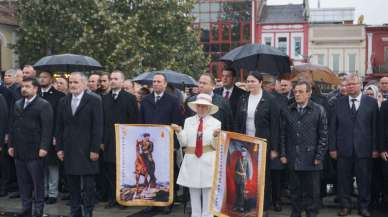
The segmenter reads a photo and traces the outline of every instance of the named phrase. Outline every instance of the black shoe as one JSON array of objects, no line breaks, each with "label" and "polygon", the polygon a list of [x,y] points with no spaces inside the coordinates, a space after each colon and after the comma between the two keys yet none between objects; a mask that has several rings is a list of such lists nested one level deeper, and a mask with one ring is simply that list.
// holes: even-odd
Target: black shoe
[{"label": "black shoe", "polygon": [[20,197],[20,196],[19,192],[15,192],[8,197],[11,199],[21,198]]},{"label": "black shoe", "polygon": [[299,212],[295,212],[293,211],[290,216],[291,217],[301,217],[301,213]]},{"label": "black shoe", "polygon": [[105,209],[109,209],[117,206],[118,205],[114,200],[113,202],[109,202],[104,208]]},{"label": "black shoe", "polygon": [[32,217],[32,209],[27,209],[25,210],[24,210],[20,213],[16,216],[18,217]]},{"label": "black shoe", "polygon": [[34,212],[33,217],[43,217],[44,216],[43,209],[36,209]]},{"label": "black shoe", "polygon": [[57,198],[53,197],[49,197],[46,201],[46,204],[53,204],[57,203]]},{"label": "black shoe", "polygon": [[162,212],[164,215],[168,215],[172,212],[173,204],[167,207],[164,207],[162,211]]},{"label": "black shoe", "polygon": [[306,211],[306,217],[317,217],[317,213],[316,212],[312,212]]},{"label": "black shoe", "polygon": [[145,213],[154,213],[159,212],[159,211],[158,207],[152,207],[154,206],[150,207],[146,207],[145,210],[144,208],[142,212]]},{"label": "black shoe", "polygon": [[273,208],[274,206],[274,211],[277,212],[281,212],[282,210],[281,204],[279,203],[274,203]]},{"label": "black shoe", "polygon": [[366,209],[361,209],[360,211],[359,209],[359,214],[364,217],[370,217],[371,216],[370,212]]},{"label": "black shoe", "polygon": [[1,190],[0,193],[0,197],[4,197],[8,195],[8,192],[5,190]]},{"label": "black shoe", "polygon": [[62,200],[70,200],[70,194],[66,194],[62,196],[61,199]]}]

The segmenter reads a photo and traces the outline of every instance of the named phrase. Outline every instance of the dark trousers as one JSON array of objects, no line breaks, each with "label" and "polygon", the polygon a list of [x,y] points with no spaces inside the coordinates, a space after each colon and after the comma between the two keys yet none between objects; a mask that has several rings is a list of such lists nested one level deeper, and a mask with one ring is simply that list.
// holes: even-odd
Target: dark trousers
[{"label": "dark trousers", "polygon": [[[16,189],[12,189],[11,188],[11,185],[15,184],[16,185],[16,177],[14,161],[8,154],[8,148],[6,144],[1,152],[0,159],[1,169],[0,192],[9,192]],[[12,188],[16,187],[14,186],[12,187]]]},{"label": "dark trousers", "polygon": [[36,210],[43,210],[44,206],[44,160],[42,159],[26,161],[15,159],[15,163],[16,171],[18,182],[19,190],[22,202],[22,206],[23,210],[32,209],[32,196],[34,193],[34,205]]},{"label": "dark trousers", "polygon": [[[109,184],[105,174],[100,173],[96,175],[95,174],[95,179],[97,190],[97,194],[101,199],[107,197],[109,193],[108,190],[108,186]],[[105,164],[104,157],[104,152],[100,150],[99,155],[98,163],[99,167],[99,171],[104,171]]]},{"label": "dark trousers", "polygon": [[70,217],[78,217],[82,216],[82,212],[81,205],[82,204],[84,208],[84,216],[91,216],[93,211],[96,191],[95,179],[95,175],[68,175],[67,177],[68,185],[70,193],[70,199],[71,213]]},{"label": "dark trousers", "polygon": [[382,159],[380,158],[376,158],[378,159],[372,159],[372,178],[371,183],[372,181],[371,195],[371,199],[372,203],[378,203],[380,198],[382,198],[382,197],[384,190],[383,185],[384,187],[383,170],[383,165],[384,163]]},{"label": "dark trousers", "polygon": [[271,170],[271,190],[272,200],[272,204],[280,204],[281,202],[281,197],[282,181],[282,177],[284,173],[284,170]]},{"label": "dark trousers", "polygon": [[358,209],[367,209],[370,203],[371,193],[370,189],[371,179],[371,158],[357,158],[353,157],[347,158],[341,157],[337,159],[338,181],[338,189],[337,189],[339,201],[342,208],[352,208],[351,196],[353,188],[353,178],[355,173],[359,193],[358,198]]},{"label": "dark trousers", "polygon": [[107,187],[107,192],[108,202],[110,202],[112,203],[116,201],[115,197],[116,189],[116,163],[106,162],[104,164],[104,171],[103,175],[105,176],[105,181],[106,179],[108,184]]},{"label": "dark trousers", "polygon": [[289,182],[290,194],[290,199],[292,208],[292,212],[296,214],[300,214],[304,210],[309,213],[318,213],[318,205],[320,201],[320,171],[297,171],[290,169],[289,172],[290,184]]}]

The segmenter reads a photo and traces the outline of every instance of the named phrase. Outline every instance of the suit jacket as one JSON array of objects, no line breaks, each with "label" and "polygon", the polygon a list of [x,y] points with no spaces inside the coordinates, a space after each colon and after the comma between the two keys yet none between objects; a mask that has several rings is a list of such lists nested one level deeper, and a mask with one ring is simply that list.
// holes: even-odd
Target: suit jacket
[{"label": "suit jacket", "polygon": [[22,98],[21,92],[21,88],[18,84],[15,83],[12,85],[8,88],[12,93],[13,95],[13,97],[15,101],[21,98]]},{"label": "suit jacket", "polygon": [[48,150],[52,140],[53,114],[52,108],[48,102],[38,96],[24,108],[25,100],[24,98],[20,99],[16,102],[12,112],[10,132],[10,147],[13,147],[15,151],[15,158],[22,160],[34,160],[39,159],[39,149]]},{"label": "suit jacket", "polygon": [[4,97],[0,93],[0,147],[4,149],[2,150],[5,151],[5,147],[4,140],[7,129],[8,131],[9,123],[9,117],[8,112],[9,114],[8,106]]},{"label": "suit jacket", "polygon": [[[53,87],[52,87],[46,92],[42,92],[39,88],[38,95],[44,99],[49,102],[53,110],[54,117],[53,119],[53,123],[52,134],[56,133],[55,132],[56,120],[59,101],[61,98],[65,96],[65,94],[57,90]],[[47,159],[47,163],[51,165],[55,165],[56,164],[58,159],[57,158],[56,151],[57,153],[56,147],[51,144],[53,143],[50,143],[49,153],[48,154]]]},{"label": "suit jacket", "polygon": [[90,152],[98,153],[102,143],[103,125],[102,104],[101,99],[85,90],[74,115],[72,113],[71,103],[72,95],[67,95],[60,100],[58,108],[56,127],[56,137],[58,150],[64,151],[64,165],[65,173],[71,175],[90,175],[98,173],[98,161],[90,161]]},{"label": "suit jacket", "polygon": [[[267,140],[268,146],[267,151],[273,150],[278,151],[279,147],[280,115],[280,111],[279,107],[276,103],[274,97],[265,91],[263,89],[263,94],[261,99],[256,108],[255,113],[255,119],[256,137],[262,138]],[[235,132],[238,132],[244,134],[246,133],[246,124],[248,104],[249,95],[245,95],[239,100],[239,105],[237,111],[235,115],[235,124],[234,128]]]},{"label": "suit jacket", "polygon": [[330,138],[329,150],[332,151],[337,150],[338,156],[341,157],[351,157],[366,158],[371,157],[372,151],[377,151],[377,127],[378,105],[376,100],[371,97],[363,95],[358,109],[355,116],[353,117],[349,103],[349,97],[340,97],[336,102],[334,111],[331,117],[330,126]]},{"label": "suit jacket", "polygon": [[118,95],[116,99],[113,98],[112,91],[108,94],[102,96],[103,109],[104,123],[103,136],[104,152],[104,161],[108,162],[115,163],[116,155],[115,127],[114,124],[132,124],[137,123],[138,115],[138,109],[135,96],[125,91],[121,90]]},{"label": "suit jacket", "polygon": [[388,151],[388,101],[384,101],[381,105],[379,115],[379,143],[379,147],[378,147],[381,152]]},{"label": "suit jacket", "polygon": [[[233,118],[232,111],[230,105],[227,100],[226,100],[221,96],[217,94],[213,94],[212,98],[212,102],[213,104],[218,106],[219,110],[214,114],[212,116],[221,122],[222,127],[221,128],[226,131],[232,131],[233,127]],[[189,102],[195,101],[197,96],[192,96],[186,101],[185,112],[185,116],[188,117],[195,115],[195,114],[187,105],[188,101]]]},{"label": "suit jacket", "polygon": [[[281,157],[288,157],[288,164],[291,170],[306,171],[317,171],[323,169],[323,162],[328,146],[327,142],[328,138],[328,126],[326,112],[322,106],[309,100],[310,101],[305,108],[304,114],[300,114],[297,109],[297,105],[294,103],[288,107],[288,112],[282,113],[281,142]],[[314,165],[314,160],[320,160],[322,164]]]},{"label": "suit jacket", "polygon": [[[232,112],[232,114],[236,114],[235,113],[237,109],[238,102],[241,96],[247,94],[247,92],[243,90],[235,85],[234,84],[233,90],[230,96],[228,101],[230,105]],[[214,91],[214,93],[219,95],[223,97],[223,87],[219,88],[216,88]]]},{"label": "suit jacket", "polygon": [[149,94],[145,96],[142,100],[140,108],[140,123],[147,124],[160,124],[169,125],[173,123],[178,125],[182,125],[183,119],[182,110],[181,112],[181,107],[178,102],[178,99],[174,97],[166,92],[165,91],[163,95],[160,99],[156,104],[155,101],[154,93]]}]

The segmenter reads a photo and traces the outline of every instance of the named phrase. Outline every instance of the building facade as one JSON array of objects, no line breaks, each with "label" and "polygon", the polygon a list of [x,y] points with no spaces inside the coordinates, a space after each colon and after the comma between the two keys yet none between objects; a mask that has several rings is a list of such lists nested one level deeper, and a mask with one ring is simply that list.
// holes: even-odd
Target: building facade
[{"label": "building facade", "polygon": [[14,5],[7,2],[0,1],[0,45],[1,43],[0,50],[1,48],[0,55],[0,66],[1,72],[11,68],[15,68],[17,66],[18,58],[14,51],[9,47],[16,43],[17,37],[16,32],[17,26],[17,22],[16,18]]},{"label": "building facade", "polygon": [[293,60],[294,64],[305,62],[308,55],[308,9],[309,11],[308,4],[304,3],[304,4],[273,5],[263,5],[260,9],[259,14],[260,18],[257,27],[258,42],[275,47],[281,50],[289,56]]},{"label": "building facade", "polygon": [[366,26],[367,43],[366,60],[365,60],[367,64],[365,69],[367,74],[373,74],[388,73],[388,25],[381,26]]}]

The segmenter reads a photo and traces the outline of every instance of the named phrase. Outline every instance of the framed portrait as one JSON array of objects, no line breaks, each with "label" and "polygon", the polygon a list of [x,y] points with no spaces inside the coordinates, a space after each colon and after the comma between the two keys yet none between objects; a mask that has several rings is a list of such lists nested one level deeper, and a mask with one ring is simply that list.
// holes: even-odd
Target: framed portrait
[{"label": "framed portrait", "polygon": [[116,199],[119,204],[126,206],[169,206],[173,201],[173,186],[174,182],[173,165],[173,131],[169,126],[159,125],[135,125],[115,124],[116,142]]},{"label": "framed portrait", "polygon": [[261,217],[263,214],[265,177],[266,161],[266,153],[267,145],[266,140],[230,132],[222,132],[216,154],[216,163],[212,190],[211,194],[210,209],[214,215],[224,217]]}]

